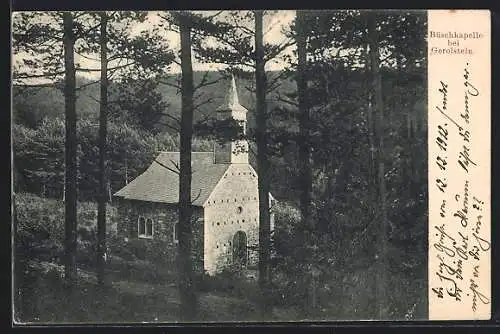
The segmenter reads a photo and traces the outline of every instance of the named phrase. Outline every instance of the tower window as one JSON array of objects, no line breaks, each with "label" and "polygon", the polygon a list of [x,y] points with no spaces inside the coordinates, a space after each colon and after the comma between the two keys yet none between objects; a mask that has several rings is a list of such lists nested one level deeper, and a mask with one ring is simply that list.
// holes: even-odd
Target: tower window
[{"label": "tower window", "polygon": [[238,214],[241,214],[243,210],[244,209],[240,206],[238,206],[236,211],[237,211]]}]

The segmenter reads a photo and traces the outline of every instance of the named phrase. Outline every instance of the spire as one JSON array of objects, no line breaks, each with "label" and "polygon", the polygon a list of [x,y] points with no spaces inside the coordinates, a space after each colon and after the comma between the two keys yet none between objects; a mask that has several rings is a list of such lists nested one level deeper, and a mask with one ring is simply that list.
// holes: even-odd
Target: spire
[{"label": "spire", "polygon": [[234,75],[231,75],[230,85],[225,97],[224,104],[218,107],[216,111],[223,112],[230,112],[235,119],[242,120],[246,120],[246,114],[247,110],[240,104],[237,89]]},{"label": "spire", "polygon": [[[243,129],[243,133],[246,133],[247,119],[247,109],[242,106],[239,102],[235,80],[234,76],[232,74],[231,78],[224,102],[217,110],[217,120],[224,120],[233,119],[239,122]],[[230,140],[232,141],[214,146],[214,159],[215,163],[243,163],[248,164],[248,142],[245,140]]]},{"label": "spire", "polygon": [[232,106],[239,105],[239,100],[236,85],[234,76],[232,73],[231,78],[231,83],[230,88],[227,95],[226,100],[227,98],[227,104],[228,106]]}]

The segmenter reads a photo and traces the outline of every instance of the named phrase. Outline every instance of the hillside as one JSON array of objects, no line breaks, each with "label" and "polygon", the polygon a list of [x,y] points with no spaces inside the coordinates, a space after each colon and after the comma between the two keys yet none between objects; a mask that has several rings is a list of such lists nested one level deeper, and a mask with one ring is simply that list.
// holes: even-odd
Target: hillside
[{"label": "hillside", "polygon": [[[64,97],[62,91],[54,87],[31,88],[22,90],[14,85],[13,90],[13,114],[15,122],[19,123],[23,117],[35,118],[29,122],[36,122],[45,117],[64,117]],[[194,73],[195,86],[199,84],[206,74],[206,82],[216,81],[215,83],[201,88],[195,93],[195,105],[199,106],[195,111],[195,122],[214,116],[215,109],[223,102],[227,89],[228,81],[221,78],[222,74],[216,71],[206,73],[198,71]],[[92,83],[87,79],[79,77],[77,81],[79,86],[85,86],[77,94],[77,112],[80,119],[98,120],[99,106],[98,100],[99,96],[99,88],[98,83]],[[254,82],[248,79],[237,78],[236,82],[240,99],[240,103],[248,109],[248,124],[252,129],[255,125],[255,96],[253,92]],[[164,113],[179,118],[181,107],[181,95],[177,88],[167,84],[159,83],[157,89],[167,106]],[[283,96],[296,91],[296,85],[292,77],[280,79],[275,90],[269,93],[267,97],[268,103],[268,111],[280,105],[276,96]],[[400,73],[384,73],[384,91],[400,94],[405,91],[405,86],[411,85],[410,78],[401,82]],[[352,87],[349,94],[363,100],[361,86],[368,80],[363,73],[352,72],[348,75],[352,80],[347,84]],[[426,95],[416,96],[420,101],[416,103],[417,111],[416,117],[424,122],[426,115]],[[165,77],[162,81],[171,84],[176,84],[180,79],[179,73]],[[110,101],[116,100],[118,84],[111,82],[110,87]],[[268,72],[268,80],[270,81],[280,72]],[[161,123],[171,124],[172,120],[170,117],[164,117]],[[172,132],[171,128],[161,125],[157,126],[163,131]],[[330,85],[345,85],[340,80],[336,82],[334,77]],[[425,94],[425,87],[419,87],[422,93]],[[387,111],[391,114],[393,109]],[[416,80],[421,81],[422,77]]]},{"label": "hillside", "polygon": [[[63,93],[60,89],[53,87],[42,87],[23,89],[13,86],[13,114],[15,122],[20,122],[22,117],[32,117],[35,123],[45,117],[64,117],[64,98]],[[222,73],[215,71],[207,73],[206,82],[218,81],[216,83],[200,88],[195,95],[195,104],[202,104],[195,111],[195,120],[200,120],[212,116],[214,111],[223,101],[227,88],[227,80],[221,80]],[[78,86],[85,86],[77,94],[77,107],[78,117],[92,119],[97,121],[99,110],[99,88],[98,83],[91,83],[87,78],[78,77]],[[176,117],[180,117],[181,103],[181,96],[177,89],[170,85],[160,83],[157,89],[167,104],[166,114]],[[249,110],[248,118],[250,127],[255,124],[254,110],[255,98],[251,91],[253,84],[250,79],[236,79],[241,104]],[[295,88],[295,83],[290,79],[283,79],[278,88],[269,97],[270,108],[273,106],[273,96],[278,93],[282,94],[292,92]],[[161,81],[175,85],[180,75],[169,75]],[[206,72],[194,72],[195,87],[200,83]],[[117,83],[110,82],[110,102],[114,99]],[[279,73],[271,72],[267,74],[271,78]],[[162,122],[169,122],[171,118],[165,117]],[[168,128],[163,129],[167,131],[172,131]]]}]

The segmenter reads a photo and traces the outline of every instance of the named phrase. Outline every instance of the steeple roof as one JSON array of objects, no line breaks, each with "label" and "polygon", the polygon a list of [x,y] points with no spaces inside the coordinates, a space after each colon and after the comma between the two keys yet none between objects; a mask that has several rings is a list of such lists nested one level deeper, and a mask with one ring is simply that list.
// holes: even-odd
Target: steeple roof
[{"label": "steeple roof", "polygon": [[225,100],[223,104],[217,108],[217,111],[222,112],[231,112],[234,119],[238,119],[241,120],[246,119],[246,115],[247,109],[240,104],[239,101],[234,75],[232,75],[230,85],[228,90],[226,94]]}]

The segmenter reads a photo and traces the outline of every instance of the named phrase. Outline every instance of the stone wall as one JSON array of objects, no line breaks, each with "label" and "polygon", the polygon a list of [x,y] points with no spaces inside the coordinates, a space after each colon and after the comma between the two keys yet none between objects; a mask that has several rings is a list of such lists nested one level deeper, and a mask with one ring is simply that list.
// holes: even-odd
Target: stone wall
[{"label": "stone wall", "polygon": [[[117,231],[119,235],[130,249],[138,258],[151,261],[160,264],[175,267],[176,259],[178,251],[178,244],[174,239],[174,224],[178,222],[177,206],[172,204],[147,202],[130,200],[118,199],[117,202],[118,211],[117,220]],[[204,243],[203,233],[204,229],[203,222],[203,211],[201,207],[194,207],[193,214],[193,258],[195,259],[194,266],[197,273],[203,273],[204,261],[203,255]],[[138,237],[138,220],[141,215],[147,218],[150,217],[153,221],[153,238]]]},{"label": "stone wall", "polygon": [[233,164],[228,169],[223,177],[210,196],[205,206],[205,234],[204,255],[205,269],[210,275],[220,271],[233,263],[233,238],[236,232],[241,231],[246,233],[247,239],[249,266],[255,266],[258,261],[258,234],[259,218],[257,176],[248,164]]}]

